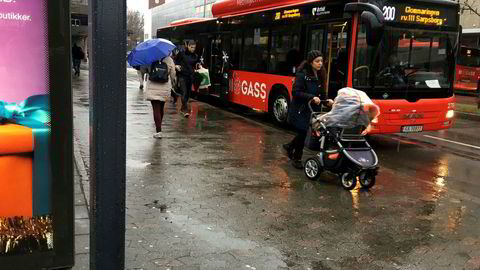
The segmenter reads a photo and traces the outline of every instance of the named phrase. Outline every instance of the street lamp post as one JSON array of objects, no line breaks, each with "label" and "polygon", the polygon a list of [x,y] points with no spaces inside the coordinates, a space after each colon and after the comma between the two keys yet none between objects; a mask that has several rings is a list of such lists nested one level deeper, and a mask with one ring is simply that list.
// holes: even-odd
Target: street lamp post
[{"label": "street lamp post", "polygon": [[125,203],[126,173],[125,169],[126,161],[126,64],[125,57],[127,36],[126,17],[127,12],[126,1],[110,0],[89,0],[89,22],[91,58],[90,65],[90,179],[90,204],[91,208],[90,227],[90,270],[125,269]]}]

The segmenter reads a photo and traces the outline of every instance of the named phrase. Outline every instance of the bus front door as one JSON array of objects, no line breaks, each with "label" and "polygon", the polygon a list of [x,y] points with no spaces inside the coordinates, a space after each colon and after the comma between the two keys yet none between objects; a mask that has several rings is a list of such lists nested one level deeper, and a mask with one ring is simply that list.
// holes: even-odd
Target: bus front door
[{"label": "bus front door", "polygon": [[347,48],[349,32],[348,21],[341,21],[339,22],[331,23],[323,25],[317,25],[310,27],[309,32],[308,51],[313,50],[321,50],[324,56],[324,65],[327,74],[326,83],[326,90],[328,94],[328,97],[333,99],[336,95],[339,89],[346,86],[346,79],[348,60]]},{"label": "bus front door", "polygon": [[209,94],[223,99],[228,99],[228,76],[225,76],[225,73],[228,73],[228,62],[226,57],[229,55],[231,37],[227,35],[223,35],[210,38],[210,63],[209,70],[210,74],[211,86]]},{"label": "bus front door", "polygon": [[340,89],[346,86],[348,61],[348,52],[347,47],[350,30],[348,21],[341,21],[329,24],[329,29],[327,39],[327,50],[326,52],[328,61],[326,62],[327,76],[327,92],[329,98],[334,99]]}]

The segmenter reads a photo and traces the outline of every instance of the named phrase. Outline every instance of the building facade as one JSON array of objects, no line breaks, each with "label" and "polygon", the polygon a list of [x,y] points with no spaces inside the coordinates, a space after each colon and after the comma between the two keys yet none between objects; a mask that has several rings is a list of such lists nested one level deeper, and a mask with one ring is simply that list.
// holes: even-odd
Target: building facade
[{"label": "building facade", "polygon": [[[480,12],[480,1],[473,1],[471,0],[467,1],[469,4],[469,6],[465,5],[465,0],[460,0],[461,9],[460,22],[462,26],[463,30],[460,43],[464,46],[476,48],[480,48],[480,15],[476,14]],[[470,10],[474,8],[477,12]]]},{"label": "building facade", "polygon": [[[211,18],[212,14],[211,10],[212,4],[217,0],[165,0],[157,0],[160,2],[164,1],[165,3],[156,6],[150,9],[151,15],[151,26],[150,33],[145,32],[146,35],[150,34],[150,37],[155,38],[157,29],[167,26],[173,21],[188,18]],[[152,1],[157,1],[155,0],[149,0]]]}]

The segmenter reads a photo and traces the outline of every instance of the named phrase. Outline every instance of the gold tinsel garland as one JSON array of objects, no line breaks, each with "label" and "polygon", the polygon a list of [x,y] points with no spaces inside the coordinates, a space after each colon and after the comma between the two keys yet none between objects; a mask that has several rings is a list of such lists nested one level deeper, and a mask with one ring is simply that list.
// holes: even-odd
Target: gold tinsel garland
[{"label": "gold tinsel garland", "polygon": [[0,217],[0,255],[13,254],[22,254],[31,253],[37,251],[45,251],[53,248],[53,236],[52,217],[48,215],[46,216],[28,218],[24,217],[4,218]]}]

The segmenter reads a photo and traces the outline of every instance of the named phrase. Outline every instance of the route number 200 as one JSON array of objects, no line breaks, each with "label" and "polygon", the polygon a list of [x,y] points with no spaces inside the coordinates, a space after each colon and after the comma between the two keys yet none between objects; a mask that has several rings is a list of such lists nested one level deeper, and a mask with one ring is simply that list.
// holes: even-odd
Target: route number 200
[{"label": "route number 200", "polygon": [[392,21],[395,20],[395,7],[389,6],[384,6],[383,9],[383,13],[384,19],[388,21]]}]

